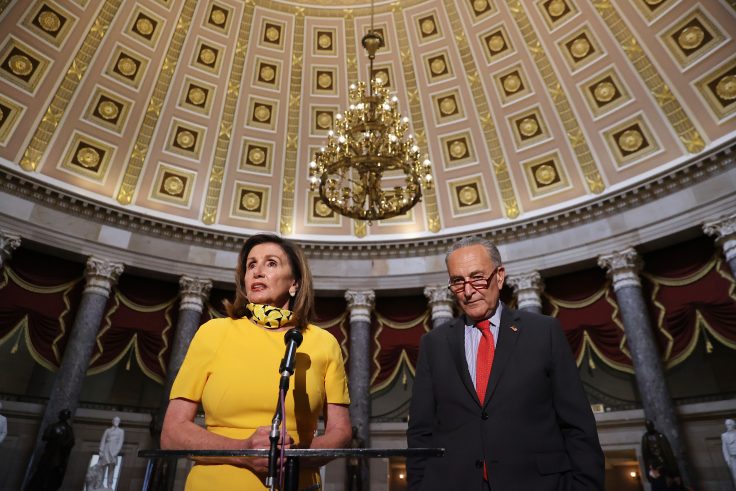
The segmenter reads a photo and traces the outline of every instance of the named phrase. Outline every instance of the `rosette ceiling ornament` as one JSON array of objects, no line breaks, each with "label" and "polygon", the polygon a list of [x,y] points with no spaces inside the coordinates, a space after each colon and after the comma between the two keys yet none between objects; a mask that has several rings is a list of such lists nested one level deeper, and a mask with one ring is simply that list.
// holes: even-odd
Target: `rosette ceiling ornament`
[{"label": "rosette ceiling ornament", "polygon": [[[320,197],[329,208],[342,215],[359,220],[366,220],[371,224],[376,220],[381,220],[404,214],[421,200],[423,186],[429,189],[432,184],[431,163],[428,158],[421,159],[419,147],[409,131],[409,118],[401,116],[398,107],[398,97],[390,95],[381,77],[371,78],[366,91],[366,83],[361,81],[349,87],[349,106],[344,112],[336,114],[333,127],[328,133],[326,145],[315,154],[315,159],[310,162],[310,186],[313,191],[318,189]],[[376,52],[382,44],[382,39],[373,29],[373,15],[371,15],[371,29],[361,40],[369,59],[369,75],[373,75],[373,64]]]}]

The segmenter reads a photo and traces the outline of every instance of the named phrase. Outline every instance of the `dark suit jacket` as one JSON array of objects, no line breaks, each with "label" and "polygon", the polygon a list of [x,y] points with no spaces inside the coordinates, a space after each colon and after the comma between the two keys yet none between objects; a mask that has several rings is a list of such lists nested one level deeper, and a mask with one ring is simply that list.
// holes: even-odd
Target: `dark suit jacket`
[{"label": "dark suit jacket", "polygon": [[603,490],[604,461],[591,408],[582,387],[575,362],[559,322],[553,318],[523,311],[514,311],[504,306],[490,379],[483,404],[479,401],[468,370],[464,348],[464,317],[459,318],[424,335],[421,341],[413,389],[407,435],[409,447],[444,447],[446,451],[444,457],[427,459],[407,458],[409,490],[485,490],[482,474],[483,460],[487,465],[491,491],[586,491]]}]

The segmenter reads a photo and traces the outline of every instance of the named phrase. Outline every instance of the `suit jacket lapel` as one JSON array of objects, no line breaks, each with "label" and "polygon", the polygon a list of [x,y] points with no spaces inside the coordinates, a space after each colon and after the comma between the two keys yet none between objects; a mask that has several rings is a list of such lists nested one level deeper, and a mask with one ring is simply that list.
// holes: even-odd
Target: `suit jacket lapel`
[{"label": "suit jacket lapel", "polygon": [[465,327],[464,316],[461,316],[454,320],[447,330],[447,338],[449,347],[459,375],[469,393],[474,397],[476,401],[478,400],[475,388],[469,373],[465,352],[464,325]]},{"label": "suit jacket lapel", "polygon": [[502,313],[492,367],[485,398],[483,405],[484,407],[491,398],[502,375],[515,349],[518,338],[521,334],[521,330],[515,312],[504,306]]}]

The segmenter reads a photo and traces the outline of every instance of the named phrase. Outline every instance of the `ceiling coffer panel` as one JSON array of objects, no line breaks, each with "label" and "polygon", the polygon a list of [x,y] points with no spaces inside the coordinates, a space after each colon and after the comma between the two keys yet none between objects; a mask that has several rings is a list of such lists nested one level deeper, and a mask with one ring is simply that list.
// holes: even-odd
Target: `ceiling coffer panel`
[{"label": "ceiling coffer panel", "polygon": [[[536,0],[532,1],[418,0],[370,2],[347,1],[133,0],[76,1],[38,0],[4,3],[0,29],[0,165],[45,185],[56,186],[114,208],[150,214],[166,221],[226,232],[268,231],[315,241],[368,241],[395,240],[488,229],[590,203],[665,170],[671,170],[734,138],[736,127],[736,10],[726,2]],[[370,225],[335,214],[309,187],[308,164],[348,102],[349,84],[379,77],[396,97],[420,150],[432,160],[433,189],[424,189],[422,201],[406,214]],[[383,38],[371,74],[361,39],[372,27]]]}]

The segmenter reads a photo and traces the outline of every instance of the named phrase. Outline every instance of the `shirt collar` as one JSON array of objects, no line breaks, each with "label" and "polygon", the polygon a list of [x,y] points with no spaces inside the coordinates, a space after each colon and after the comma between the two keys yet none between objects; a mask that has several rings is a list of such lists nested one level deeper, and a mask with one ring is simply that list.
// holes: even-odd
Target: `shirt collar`
[{"label": "shirt collar", "polygon": [[[492,327],[498,327],[500,324],[501,317],[504,306],[503,302],[499,300],[496,308],[494,313],[489,319]],[[475,323],[471,321],[465,315],[465,325],[469,327],[475,326]]]}]

